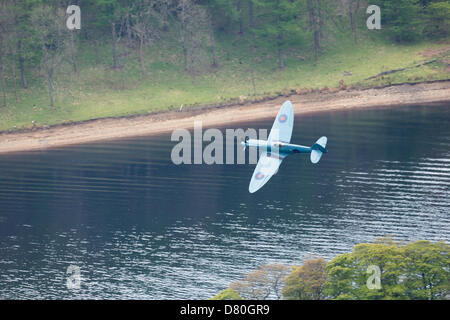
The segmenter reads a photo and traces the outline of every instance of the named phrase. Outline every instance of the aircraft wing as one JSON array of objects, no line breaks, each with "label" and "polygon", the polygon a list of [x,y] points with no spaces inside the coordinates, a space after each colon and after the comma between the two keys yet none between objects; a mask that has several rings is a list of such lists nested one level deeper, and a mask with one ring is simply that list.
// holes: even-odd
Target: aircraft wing
[{"label": "aircraft wing", "polygon": [[293,128],[294,116],[293,109],[292,105],[290,101],[286,101],[282,106],[279,111],[275,119],[271,130],[268,138],[268,142],[281,141],[281,142],[290,143]]},{"label": "aircraft wing", "polygon": [[276,173],[284,157],[280,156],[276,154],[268,154],[267,152],[263,152],[259,160],[253,173],[252,179],[251,179],[249,187],[249,192],[252,193],[256,192],[258,190],[269,181],[272,176]]}]

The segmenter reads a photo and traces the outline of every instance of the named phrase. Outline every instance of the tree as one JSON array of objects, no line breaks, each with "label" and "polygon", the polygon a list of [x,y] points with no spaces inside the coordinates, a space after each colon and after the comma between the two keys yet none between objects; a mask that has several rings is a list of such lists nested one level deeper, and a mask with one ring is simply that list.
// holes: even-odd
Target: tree
[{"label": "tree", "polygon": [[[336,257],[330,261],[326,268],[327,280],[325,287],[325,291],[332,299],[398,299],[404,298],[403,289],[399,281],[401,275],[402,259],[398,244],[391,241],[384,241],[379,243],[367,244],[359,244],[355,246],[352,253],[344,254]],[[367,283],[368,276],[367,271],[370,265],[376,266],[380,269],[381,289],[375,290],[368,288]]]},{"label": "tree", "polygon": [[[5,1],[0,4],[0,32],[1,30],[0,39],[0,74],[3,91],[3,105],[6,106],[6,93],[5,88],[6,84],[5,77],[5,66],[10,64],[13,78],[13,84],[15,100],[16,102],[18,101],[17,88],[17,64],[18,48],[17,43],[21,44],[21,38],[23,35],[20,31],[21,25],[19,19],[22,7],[14,1]],[[22,78],[25,88],[26,86],[26,81],[22,72]],[[21,57],[19,52],[19,63]]]},{"label": "tree", "polygon": [[35,46],[34,41],[35,40],[32,36],[33,32],[33,27],[30,21],[30,13],[31,15],[33,0],[28,0],[26,1],[18,1],[14,3],[16,8],[14,13],[15,17],[15,45],[16,49],[15,52],[17,56],[22,88],[27,90],[28,86],[28,82],[25,74],[25,70],[27,62],[35,60],[40,55],[40,49],[36,53],[34,49]]},{"label": "tree", "polygon": [[234,282],[229,286],[238,293],[243,299],[258,300],[264,300],[274,295],[278,299],[280,299],[283,280],[290,270],[287,266],[280,264],[270,264],[268,265],[264,265],[244,276],[243,280]]},{"label": "tree", "polygon": [[[450,292],[449,282],[450,274],[448,267],[450,263],[450,248],[447,244],[440,242],[434,244],[427,241],[419,241],[405,245],[395,242],[390,239],[383,239],[374,243],[359,244],[354,247],[353,252],[340,255],[334,258],[327,264],[325,271],[327,278],[325,285],[325,294],[332,299],[444,299]],[[369,288],[367,284],[369,276],[367,272],[369,266],[376,266],[380,272],[380,288]]]},{"label": "tree", "polygon": [[230,288],[228,288],[223,290],[213,297],[208,300],[243,300],[236,291]]},{"label": "tree", "polygon": [[128,12],[128,8],[129,4],[124,0],[99,0],[96,4],[98,11],[97,17],[101,22],[102,25],[108,25],[111,33],[111,37],[113,65],[113,69],[120,69],[120,64],[119,57],[120,55],[118,46],[122,36],[123,28],[126,23],[122,23],[127,19]]},{"label": "tree", "polygon": [[353,292],[353,285],[356,280],[355,274],[356,264],[352,253],[344,253],[332,259],[327,265],[325,269],[326,277],[326,282],[324,285],[324,292],[326,296],[332,299],[354,299],[356,298]]},{"label": "tree", "polygon": [[143,77],[146,72],[144,57],[144,51],[146,44],[157,39],[159,36],[159,27],[161,15],[156,11],[152,4],[143,1],[140,2],[135,11],[132,15],[134,22],[132,27],[132,33],[135,35],[139,42],[139,57],[141,68],[141,73]]},{"label": "tree", "polygon": [[309,31],[311,32],[313,45],[314,57],[315,63],[317,64],[318,59],[325,33],[326,23],[332,7],[334,7],[326,0],[306,0],[307,23]]},{"label": "tree", "polygon": [[286,277],[284,286],[282,292],[284,299],[293,300],[322,300],[326,297],[323,293],[324,286],[326,279],[324,269],[325,271],[326,261],[322,258],[315,259],[310,259],[305,261],[302,266],[293,267],[291,273]]},{"label": "tree", "polygon": [[450,29],[450,1],[443,1],[437,2],[430,3],[426,6],[425,11],[425,19],[426,23],[424,32],[430,37],[448,37]]},{"label": "tree", "polygon": [[36,29],[36,33],[35,36],[42,52],[42,61],[45,68],[50,101],[50,106],[54,108],[53,78],[55,69],[56,66],[60,64],[64,56],[66,47],[65,22],[65,12],[61,9],[55,9],[46,5],[39,5],[32,10],[31,20]]},{"label": "tree", "polygon": [[200,71],[204,65],[206,60],[205,45],[208,39],[211,35],[209,31],[211,24],[209,20],[206,9],[198,5],[191,0],[179,0],[177,8],[177,13],[179,21],[179,32],[183,55],[183,60],[184,70],[193,73]]},{"label": "tree", "polygon": [[259,8],[257,19],[261,21],[254,31],[259,38],[262,45],[273,47],[277,50],[278,65],[279,69],[285,69],[284,51],[288,46],[301,41],[302,31],[300,25],[296,19],[296,14],[302,11],[302,5],[303,1],[299,0],[278,0],[274,1],[270,0],[255,0],[254,3]]},{"label": "tree", "polygon": [[242,0],[237,0],[236,3],[236,10],[238,13],[239,30],[239,34],[242,35],[244,32],[244,24],[243,20],[242,5]]},{"label": "tree", "polygon": [[444,299],[450,292],[450,246],[444,242],[430,243],[432,242],[422,240],[407,245],[403,248],[404,264],[404,273],[405,277],[403,283],[407,296],[412,299],[423,299],[427,300]]},{"label": "tree", "polygon": [[209,34],[209,38],[211,50],[211,67],[218,67],[218,64],[216,52],[215,35],[215,31],[216,27],[214,22],[216,18],[225,15],[233,15],[232,13],[234,9],[230,4],[229,1],[219,0],[211,1],[205,0],[207,1],[200,1],[201,6],[206,9],[206,13],[207,25]]},{"label": "tree", "polygon": [[11,41],[12,29],[14,24],[14,20],[12,4],[7,2],[2,2],[0,5],[0,81],[2,89],[3,101],[3,107],[7,107],[7,100],[5,72],[6,59],[8,54],[8,48],[11,48]]},{"label": "tree", "polygon": [[357,32],[358,16],[360,12],[361,2],[361,0],[347,0],[348,2],[348,12],[350,23],[350,27],[352,31],[354,37],[354,41],[356,45],[358,41],[357,36]]},{"label": "tree", "polygon": [[69,38],[70,46],[71,60],[73,68],[75,74],[78,74],[78,65],[76,57],[76,52],[75,37],[77,33],[76,29],[69,31]]},{"label": "tree", "polygon": [[289,272],[289,268],[286,266],[282,264],[270,264],[268,265],[262,266],[262,270],[266,272],[268,280],[269,285],[270,284],[271,288],[271,292],[275,295],[277,299],[281,299],[281,292],[285,277],[287,276]]},{"label": "tree", "polygon": [[390,37],[397,42],[409,42],[417,40],[421,36],[424,24],[423,17],[421,13],[422,9],[420,2],[416,0],[398,0],[394,1],[390,0],[374,0],[372,4],[378,5],[381,9],[382,15],[382,28],[387,30]]}]

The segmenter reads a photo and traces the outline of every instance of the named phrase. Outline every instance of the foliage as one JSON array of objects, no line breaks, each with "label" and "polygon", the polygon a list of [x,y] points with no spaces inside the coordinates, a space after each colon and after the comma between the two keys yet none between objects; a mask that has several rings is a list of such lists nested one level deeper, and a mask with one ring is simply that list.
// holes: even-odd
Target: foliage
[{"label": "foliage", "polygon": [[412,299],[445,299],[450,293],[450,246],[444,242],[432,243],[423,240],[408,244],[402,249],[404,259],[403,264],[403,276],[404,274],[403,285],[405,288],[405,295]]},{"label": "foliage", "polygon": [[395,1],[389,0],[374,0],[373,4],[379,5],[381,9],[382,28],[386,30],[388,36],[398,42],[412,42],[425,37],[434,38],[439,37],[444,38],[448,37],[449,32],[450,10],[450,0],[424,0],[420,1],[414,0],[399,0]]},{"label": "foliage", "polygon": [[[403,246],[392,241],[384,241],[370,244],[359,244],[354,247],[353,252],[340,255],[331,260],[325,268],[327,279],[325,286],[325,292],[329,298],[336,299],[442,299],[450,293],[449,284],[450,247],[443,242],[433,243],[426,241],[419,241]],[[372,265],[378,266],[380,270],[381,289],[369,289],[367,285],[367,268]]]},{"label": "foliage", "polygon": [[[434,243],[423,240],[405,244],[397,242],[390,238],[379,238],[373,243],[363,243],[355,245],[352,252],[340,254],[327,263],[323,258],[308,259],[300,266],[294,266],[290,268],[280,264],[274,264],[262,266],[246,275],[243,279],[232,283],[229,288],[216,295],[213,299],[233,299],[237,298],[262,300],[270,298],[281,299],[278,290],[283,286],[281,291],[283,299],[292,300],[322,300],[326,299],[349,300],[404,300],[408,299],[425,300],[448,299],[450,295],[450,245],[444,242],[438,242]],[[379,270],[379,287],[370,285],[375,269]]]},{"label": "foliage", "polygon": [[255,7],[259,9],[255,20],[258,21],[255,32],[259,37],[260,44],[271,47],[276,48],[278,52],[279,68],[282,69],[285,67],[282,51],[293,44],[301,44],[303,33],[299,19],[299,13],[303,10],[302,5],[304,1],[296,0],[291,1],[289,0],[255,0]]},{"label": "foliage", "polygon": [[228,288],[223,290],[213,297],[208,300],[242,300],[242,299],[236,291],[231,288]]},{"label": "foliage", "polygon": [[323,290],[326,279],[324,271],[327,262],[322,258],[306,260],[301,266],[294,267],[290,274],[285,278],[285,285],[282,291],[284,299],[293,300],[320,300],[324,299]]},{"label": "foliage", "polygon": [[424,29],[425,34],[431,37],[435,37],[439,38],[448,36],[450,27],[450,0],[446,0],[448,1],[434,2],[430,3],[426,8],[426,16],[425,14],[426,23]]}]

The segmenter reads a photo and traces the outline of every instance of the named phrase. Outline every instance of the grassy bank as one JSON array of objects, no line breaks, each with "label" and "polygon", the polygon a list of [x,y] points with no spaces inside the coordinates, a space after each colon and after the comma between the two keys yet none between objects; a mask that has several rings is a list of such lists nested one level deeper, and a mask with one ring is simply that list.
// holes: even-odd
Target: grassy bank
[{"label": "grassy bank", "polygon": [[[158,47],[149,46],[146,52],[146,76],[141,75],[136,49],[121,47],[123,56],[121,70],[111,69],[111,45],[105,42],[99,46],[97,52],[91,44],[80,43],[78,52],[79,74],[74,74],[67,60],[55,76],[56,108],[50,108],[45,78],[36,74],[27,74],[31,84],[28,89],[18,89],[18,101],[14,99],[12,79],[8,80],[8,107],[0,109],[0,131],[38,127],[97,118],[124,116],[178,108],[183,104],[184,108],[194,105],[211,104],[221,104],[234,99],[243,100],[254,100],[284,92],[323,88],[354,87],[366,87],[407,82],[417,82],[449,78],[448,57],[442,57],[449,42],[425,42],[408,45],[397,45],[375,38],[362,38],[357,46],[349,37],[331,40],[320,56],[318,63],[314,65],[311,49],[292,48],[285,54],[286,69],[278,70],[275,52],[262,47],[254,51],[248,46],[244,38],[234,42],[225,36],[216,40],[219,66],[215,68],[209,67],[209,61],[203,61],[206,67],[194,74],[183,71],[182,53],[174,35],[167,34],[167,40],[158,43]],[[368,80],[364,80],[381,72],[404,67],[413,67],[406,70]],[[418,67],[411,66],[437,57],[437,61]],[[253,70],[254,80],[253,84],[250,70]]]}]

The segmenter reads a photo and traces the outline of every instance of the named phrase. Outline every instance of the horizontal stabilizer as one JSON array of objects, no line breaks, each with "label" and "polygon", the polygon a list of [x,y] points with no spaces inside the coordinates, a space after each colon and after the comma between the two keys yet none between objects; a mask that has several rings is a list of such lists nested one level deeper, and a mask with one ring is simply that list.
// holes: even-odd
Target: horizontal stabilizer
[{"label": "horizontal stabilizer", "polygon": [[312,149],[310,158],[312,163],[315,164],[319,162],[323,154],[327,152],[326,147],[327,141],[327,137],[323,136],[324,137],[319,138],[316,142],[312,147]]}]

